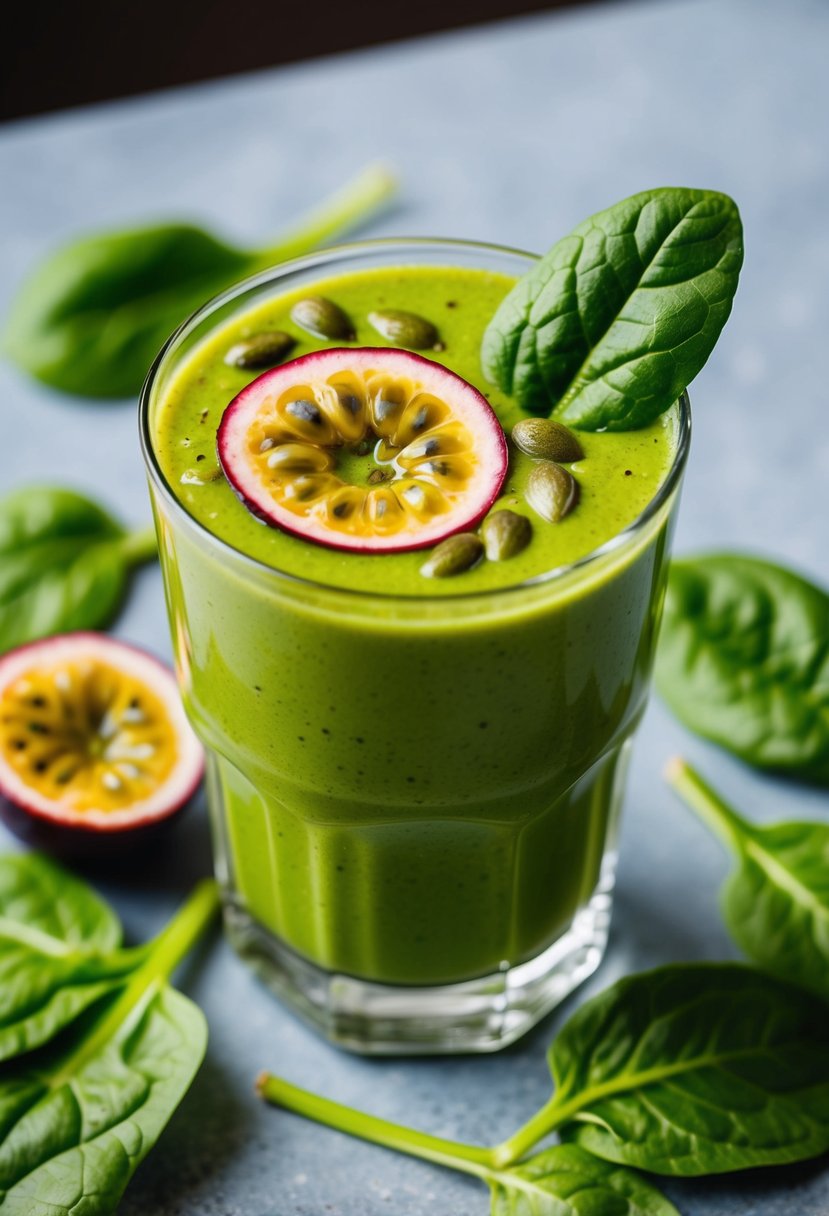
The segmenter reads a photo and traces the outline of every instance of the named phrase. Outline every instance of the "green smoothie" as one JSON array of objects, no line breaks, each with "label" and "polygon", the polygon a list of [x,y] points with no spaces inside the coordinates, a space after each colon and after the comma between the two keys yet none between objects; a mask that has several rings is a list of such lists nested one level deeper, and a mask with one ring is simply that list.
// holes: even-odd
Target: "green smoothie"
[{"label": "green smoothie", "polygon": [[154,446],[163,469],[183,507],[215,535],[247,555],[287,573],[327,585],[366,591],[410,595],[463,594],[516,584],[575,561],[622,531],[647,507],[670,467],[675,449],[676,414],[671,412],[646,429],[619,433],[579,433],[585,459],[571,466],[581,486],[580,506],[558,525],[545,525],[525,503],[523,495],[533,460],[519,451],[512,451],[510,472],[501,505],[531,517],[536,525],[532,545],[507,563],[484,562],[458,579],[427,581],[418,573],[424,557],[416,552],[388,555],[344,553],[306,542],[263,524],[242,505],[224,478],[217,477],[216,430],[226,405],[257,373],[228,366],[224,357],[241,338],[263,331],[284,331],[297,339],[291,358],[340,343],[319,342],[291,321],[292,305],[313,293],[334,300],[355,321],[358,345],[389,346],[366,319],[370,311],[387,306],[404,309],[434,321],[445,351],[423,351],[484,391],[506,430],[523,416],[513,402],[488,386],[481,373],[479,351],[483,330],[514,280],[484,271],[424,267],[393,270],[372,270],[324,281],[268,302],[214,333],[196,352],[169,387],[154,419]]},{"label": "green smoothie", "polygon": [[562,937],[601,886],[603,860],[611,849],[626,745],[643,708],[662,592],[672,499],[668,498],[625,543],[554,579],[543,577],[585,557],[632,525],[651,503],[674,463],[681,431],[676,408],[648,428],[625,433],[579,434],[584,458],[569,466],[581,489],[578,506],[557,524],[540,519],[523,497],[534,460],[513,449],[500,503],[532,520],[532,541],[510,561],[485,561],[453,578],[424,578],[422,551],[384,555],[336,551],[264,525],[242,504],[218,469],[215,434],[225,406],[258,373],[227,365],[228,349],[263,329],[286,331],[297,340],[291,357],[326,347],[291,321],[291,306],[310,293],[332,299],[354,320],[357,346],[385,345],[366,318],[376,308],[408,309],[436,325],[441,349],[424,352],[481,389],[508,431],[521,412],[483,379],[479,356],[482,331],[513,280],[485,269],[403,266],[354,270],[260,302],[217,327],[169,372],[151,410],[152,444],[161,472],[187,519],[163,493],[155,501],[178,664],[188,712],[211,753],[212,793],[223,880],[232,905],[272,939],[325,971],[386,984],[442,985],[494,974],[541,955]]}]

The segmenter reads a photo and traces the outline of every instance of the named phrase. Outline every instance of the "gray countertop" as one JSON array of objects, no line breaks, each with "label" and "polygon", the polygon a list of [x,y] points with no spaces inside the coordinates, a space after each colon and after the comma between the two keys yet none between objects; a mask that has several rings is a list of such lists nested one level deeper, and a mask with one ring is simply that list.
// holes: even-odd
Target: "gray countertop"
[{"label": "gray countertop", "polygon": [[[747,260],[735,312],[711,363],[692,388],[697,425],[676,543],[679,552],[722,546],[762,550],[829,583],[829,428],[820,359],[829,329],[828,6],[821,0],[656,0],[556,13],[5,127],[0,133],[0,310],[37,258],[75,232],[171,215],[201,218],[252,244],[266,239],[359,167],[378,158],[396,165],[404,181],[403,200],[372,232],[473,237],[542,250],[587,214],[648,185],[677,184],[721,188],[737,197],[746,223]],[[252,1080],[266,1066],[306,1086],[443,1135],[492,1143],[530,1115],[548,1094],[544,1048],[565,1010],[502,1056],[434,1061],[373,1062],[350,1058],[327,1046],[280,1008],[224,944],[216,941],[183,969],[181,984],[205,1009],[212,1033],[206,1063],[170,1126],[127,1190],[122,1216],[444,1216],[477,1216],[488,1209],[479,1184],[353,1141],[258,1104]],[[654,702],[639,737],[626,806],[616,911],[609,954],[583,995],[629,972],[671,960],[733,957],[716,905],[727,861],[715,843],[665,789],[658,774],[677,750],[693,758],[722,790],[757,818],[827,816],[827,796],[760,778],[687,734]],[[5,363],[0,366],[0,477],[3,489],[35,480],[65,482],[92,491],[138,525],[149,514],[132,404],[77,404],[21,378]],[[687,1216],[828,1216],[829,1174],[817,1165],[663,1187]],[[156,930],[210,859],[202,807],[183,821],[156,867],[104,886],[134,937]],[[159,571],[143,570],[115,630],[166,655],[169,650]]]}]

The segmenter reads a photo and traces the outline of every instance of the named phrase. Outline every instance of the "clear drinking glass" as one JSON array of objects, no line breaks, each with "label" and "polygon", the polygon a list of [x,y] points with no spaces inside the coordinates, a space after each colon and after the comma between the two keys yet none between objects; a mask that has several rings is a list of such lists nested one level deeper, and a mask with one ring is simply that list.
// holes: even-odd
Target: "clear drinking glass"
[{"label": "clear drinking glass", "polygon": [[[154,509],[178,674],[187,712],[207,749],[215,859],[230,940],[284,1001],[340,1046],[368,1053],[496,1050],[519,1037],[597,967],[606,945],[616,856],[616,827],[631,739],[644,708],[665,582],[670,536],[691,431],[687,397],[676,403],[676,454],[668,477],[644,513],[623,533],[575,564],[498,592],[410,598],[342,590],[302,580],[261,564],[216,538],[187,513],[166,481],[153,450],[153,415],[176,368],[209,333],[262,300],[330,275],[380,266],[451,265],[521,275],[534,261],[527,253],[463,242],[399,240],[345,246],[276,267],[208,302],[172,336],[149,374],[141,399],[141,435]],[[348,723],[339,742],[317,728],[324,721]]]}]

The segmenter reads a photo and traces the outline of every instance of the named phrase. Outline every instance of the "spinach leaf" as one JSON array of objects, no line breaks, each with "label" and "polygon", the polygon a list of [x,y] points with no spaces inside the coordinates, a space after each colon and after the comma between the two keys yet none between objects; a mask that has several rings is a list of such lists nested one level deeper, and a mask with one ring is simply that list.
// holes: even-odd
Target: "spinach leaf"
[{"label": "spinach leaf", "polygon": [[[819,1155],[829,1149],[829,1031],[825,1006],[813,996],[751,967],[728,964],[671,965],[619,981],[577,1011],[553,1042],[548,1056],[555,1087],[549,1102],[509,1139],[491,1149],[460,1144],[380,1120],[310,1093],[268,1073],[259,1077],[258,1090],[267,1101],[355,1136],[477,1176],[491,1186],[496,1216],[510,1212],[568,1216],[572,1213],[669,1212],[669,1203],[625,1171],[616,1176],[590,1157],[666,1175],[695,1176],[791,1162]],[[557,1131],[570,1151],[586,1150],[569,1159],[553,1148],[525,1161],[533,1146]],[[592,1186],[605,1196],[592,1208],[588,1199]],[[608,1191],[618,1192],[611,1204]]]},{"label": "spinach leaf", "polygon": [[669,408],[705,364],[729,315],[743,258],[742,229],[736,204],[726,195],[704,190],[665,188],[641,192],[587,219],[553,247],[504,299],[484,334],[481,359],[487,377],[532,413],[555,413],[566,424],[587,430],[625,430],[643,427]]},{"label": "spinach leaf", "polygon": [[375,167],[367,170],[275,246],[256,251],[241,250],[190,224],[173,223],[90,237],[67,244],[45,260],[23,287],[13,305],[4,337],[5,350],[15,363],[42,382],[68,393],[97,398],[122,398],[137,395],[155,357],[168,337],[195,309],[239,279],[274,264],[308,252],[364,220],[394,192],[394,181],[385,170]]},{"label": "spinach leaf", "polygon": [[666,776],[673,788],[734,853],[737,863],[722,892],[722,906],[725,923],[740,948],[763,968],[816,993],[829,1002],[829,826],[819,823],[789,821],[766,827],[752,825],[725,803],[691,766],[678,759],[669,764]]},{"label": "spinach leaf", "polygon": [[270,1074],[263,1074],[258,1081],[259,1092],[267,1101],[367,1141],[478,1177],[491,1188],[491,1216],[674,1216],[679,1216],[672,1204],[652,1186],[632,1172],[603,1161],[575,1145],[557,1145],[543,1151],[516,1167],[495,1167],[490,1161],[490,1151],[438,1138],[363,1113],[308,1092]]},{"label": "spinach leaf", "polygon": [[511,1168],[490,1171],[489,1180],[492,1192],[491,1216],[679,1216],[675,1207],[653,1186],[634,1172],[603,1161],[575,1145],[561,1144],[544,1150],[520,1165]]},{"label": "spinach leaf", "polygon": [[91,1005],[120,986],[145,957],[145,949],[120,950],[121,928],[112,911],[84,884],[44,858],[34,855],[8,855],[0,857],[0,1061],[28,1052],[52,1038]]},{"label": "spinach leaf", "polygon": [[103,951],[113,950],[121,946],[122,934],[120,922],[112,910],[90,887],[45,857],[31,853],[27,854],[7,854],[0,856],[0,913],[6,926],[11,922],[26,926],[37,934],[62,941],[66,946]]},{"label": "spinach leaf", "polygon": [[829,595],[793,572],[767,561],[731,554],[713,554],[672,562],[656,667],[657,688],[673,712],[688,728],[722,746],[752,765],[829,786]]},{"label": "spinach leaf", "polygon": [[5,1216],[66,1216],[83,1211],[84,1216],[105,1216],[113,1212],[132,1173],[154,1144],[189,1085],[205,1053],[206,1027],[201,1011],[182,995],[167,986],[168,977],[205,929],[218,908],[215,884],[203,883],[158,939],[119,993],[74,1026],[72,1031],[38,1052],[6,1065],[0,1076],[0,1208]]},{"label": "spinach leaf", "polygon": [[0,500],[0,653],[41,637],[60,632],[101,627],[109,623],[120,603],[131,568],[156,556],[156,543],[153,529],[129,533],[95,502],[69,489],[33,485],[15,491]]},{"label": "spinach leaf", "polygon": [[548,1055],[556,1090],[547,1105],[511,1138],[493,1151],[497,1165],[521,1159],[534,1143],[554,1130],[604,1159],[668,1175],[702,1175],[803,1160],[829,1149],[829,1031],[825,1006],[813,997],[753,968],[725,963],[670,966],[621,980],[578,1010],[554,1041]]}]

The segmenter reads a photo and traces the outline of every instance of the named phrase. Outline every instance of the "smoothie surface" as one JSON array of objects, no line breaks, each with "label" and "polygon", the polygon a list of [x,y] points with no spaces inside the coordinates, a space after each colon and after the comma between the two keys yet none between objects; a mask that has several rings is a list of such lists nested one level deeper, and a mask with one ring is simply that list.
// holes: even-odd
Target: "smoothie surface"
[{"label": "smoothie surface", "polygon": [[342,307],[356,325],[356,346],[390,346],[368,322],[368,314],[377,309],[401,309],[421,315],[437,326],[443,350],[419,352],[447,366],[486,395],[507,433],[526,414],[485,380],[479,361],[482,332],[515,280],[490,271],[445,267],[403,266],[353,272],[325,279],[270,299],[226,322],[196,348],[172,376],[152,416],[152,442],[162,470],[176,496],[192,517],[217,537],[248,556],[285,573],[330,586],[404,596],[466,594],[516,585],[582,558],[630,525],[645,509],[670,471],[677,444],[677,412],[674,408],[647,428],[623,433],[577,432],[585,458],[568,466],[580,484],[580,500],[574,510],[558,523],[547,523],[525,502],[524,491],[534,460],[511,447],[509,472],[497,504],[530,517],[534,537],[524,551],[506,561],[483,561],[473,569],[448,578],[427,578],[419,572],[429,551],[382,554],[344,552],[300,539],[261,522],[243,505],[221,473],[216,453],[216,432],[225,407],[260,371],[245,371],[225,363],[226,352],[241,339],[265,330],[281,329],[298,339],[291,358],[344,343],[320,341],[302,330],[289,318],[293,304],[311,295],[324,296]]}]

